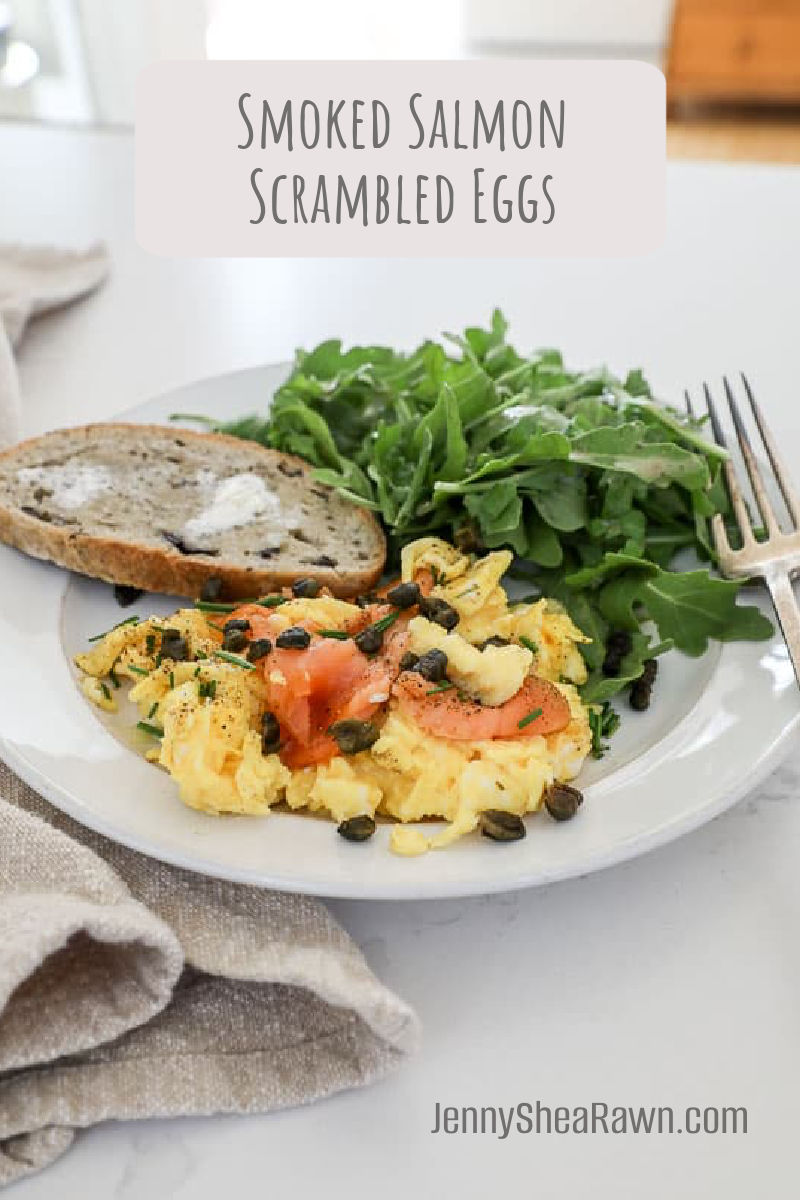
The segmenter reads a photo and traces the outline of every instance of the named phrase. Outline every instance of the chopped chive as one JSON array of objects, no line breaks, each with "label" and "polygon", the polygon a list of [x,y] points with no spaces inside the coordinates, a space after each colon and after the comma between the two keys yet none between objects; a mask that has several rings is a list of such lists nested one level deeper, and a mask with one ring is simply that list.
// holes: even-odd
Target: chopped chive
[{"label": "chopped chive", "polygon": [[197,660],[207,660],[208,656],[205,652],[201,650],[196,650],[196,656]]},{"label": "chopped chive", "polygon": [[148,713],[147,720],[151,720],[156,713],[159,706],[159,702],[155,701],[152,705]]},{"label": "chopped chive", "polygon": [[156,635],[153,633],[147,633],[145,641],[146,653],[149,655],[153,655],[156,647]]},{"label": "chopped chive", "polygon": [[120,689],[121,684],[115,670],[116,666],[120,659],[121,655],[119,654],[110,667],[108,674],[110,681],[115,689]]},{"label": "chopped chive", "polygon": [[400,616],[400,609],[385,616],[374,623],[369,627],[376,632],[382,632],[391,626]]},{"label": "chopped chive", "polygon": [[620,725],[620,718],[607,700],[601,707],[595,705],[589,709],[589,723],[592,734],[592,755],[596,758],[602,758],[609,746],[601,739],[612,735]]},{"label": "chopped chive", "polygon": [[319,636],[339,640],[347,640],[350,636],[346,631],[338,630],[328,629],[319,631]]},{"label": "chopped chive", "polygon": [[194,677],[197,678],[199,677],[201,669],[199,665],[195,668],[194,675]]},{"label": "chopped chive", "polygon": [[238,605],[231,603],[214,602],[198,600],[195,600],[194,605],[197,609],[204,612],[219,613],[229,613],[235,610]]},{"label": "chopped chive", "polygon": [[146,669],[130,664],[126,665],[129,671],[141,676],[149,676],[150,672]]},{"label": "chopped chive", "polygon": [[170,690],[173,690],[175,687],[175,679],[174,672],[170,671],[168,679],[169,683]]},{"label": "chopped chive", "polygon": [[89,637],[88,642],[93,643],[99,641],[115,630],[127,625],[138,624],[140,619],[138,616],[133,616],[118,623],[105,632]]},{"label": "chopped chive", "polygon": [[535,655],[538,651],[539,647],[533,640],[526,636],[522,635],[519,639],[520,643]]},{"label": "chopped chive", "polygon": [[207,681],[201,681],[198,685],[198,698],[208,698],[213,701],[215,698],[217,686],[217,680],[209,680]]},{"label": "chopped chive", "polygon": [[111,693],[109,689],[105,683],[101,681],[100,686],[103,694],[106,700],[111,700]]},{"label": "chopped chive", "polygon": [[543,712],[543,708],[539,707],[528,714],[518,722],[518,728],[522,729],[540,717]]},{"label": "chopped chive", "polygon": [[449,680],[446,680],[426,692],[428,696],[437,694],[446,690],[452,689],[455,685]]},{"label": "chopped chive", "polygon": [[287,598],[280,595],[269,595],[255,601],[256,604],[263,607],[270,608],[279,606],[287,602]]},{"label": "chopped chive", "polygon": [[139,721],[137,724],[137,728],[148,734],[155,737],[162,738],[164,735],[164,729],[146,721]]},{"label": "chopped chive", "polygon": [[222,650],[215,650],[214,657],[218,658],[237,666],[249,670],[255,670],[256,666],[245,659],[241,657]]}]

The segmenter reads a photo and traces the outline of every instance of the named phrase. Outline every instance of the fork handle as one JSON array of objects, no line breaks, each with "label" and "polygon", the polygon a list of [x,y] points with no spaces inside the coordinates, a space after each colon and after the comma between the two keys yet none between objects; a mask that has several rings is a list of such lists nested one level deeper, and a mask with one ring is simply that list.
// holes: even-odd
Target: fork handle
[{"label": "fork handle", "polygon": [[766,582],[772,598],[776,613],[790,656],[799,685],[800,683],[800,608],[793,589],[792,581],[786,572],[767,576]]}]

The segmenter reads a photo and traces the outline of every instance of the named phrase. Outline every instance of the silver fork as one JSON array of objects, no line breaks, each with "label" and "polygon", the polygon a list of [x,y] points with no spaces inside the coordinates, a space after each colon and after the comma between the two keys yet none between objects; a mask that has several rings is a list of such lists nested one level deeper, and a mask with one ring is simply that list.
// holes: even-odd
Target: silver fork
[{"label": "silver fork", "polygon": [[[800,569],[800,498],[793,485],[746,377],[742,374],[741,379],[763,446],[794,526],[790,533],[782,532],[735,396],[727,377],[723,382],[732,421],[767,536],[765,540],[756,540],[747,506],[732,463],[726,459],[723,468],[733,511],[742,539],[741,549],[731,548],[722,515],[712,517],[712,533],[722,575],[729,578],[762,577],[768,587],[797,678],[800,684],[800,610],[792,586],[792,578]],[[708,385],[704,383],[704,395],[715,440],[723,449],[727,449],[724,433]],[[685,396],[688,413],[694,416],[690,397],[687,391]]]}]

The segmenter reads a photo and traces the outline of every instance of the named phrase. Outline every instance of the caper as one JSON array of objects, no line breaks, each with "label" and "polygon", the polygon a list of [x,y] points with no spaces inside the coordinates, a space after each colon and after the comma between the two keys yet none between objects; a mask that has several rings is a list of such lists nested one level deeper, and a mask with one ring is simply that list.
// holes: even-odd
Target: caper
[{"label": "caper", "polygon": [[276,639],[276,646],[281,649],[306,649],[310,644],[311,638],[309,632],[300,626],[292,626],[280,633]]},{"label": "caper", "polygon": [[526,826],[519,815],[501,810],[488,810],[480,814],[479,825],[482,834],[495,841],[502,842],[518,841],[526,836]]},{"label": "caper", "polygon": [[420,610],[428,619],[449,631],[455,628],[459,621],[459,613],[446,601],[437,597],[422,598],[420,605]]},{"label": "caper", "polygon": [[446,676],[448,665],[447,655],[439,649],[431,649],[419,657],[414,669],[425,679],[430,682],[437,683],[442,682]]},{"label": "caper", "polygon": [[295,598],[306,598],[313,599],[318,595],[320,588],[320,584],[316,579],[309,577],[305,577],[295,581],[292,586],[292,593]]},{"label": "caper", "polygon": [[280,729],[279,724],[275,716],[269,711],[265,711],[262,716],[261,721],[262,739],[261,741],[263,754],[270,754],[276,752],[280,746]]},{"label": "caper", "polygon": [[453,541],[457,548],[463,553],[469,554],[481,551],[484,547],[477,526],[470,520],[453,529]]},{"label": "caper", "polygon": [[200,595],[200,599],[205,602],[215,602],[221,599],[223,588],[223,581],[221,577],[217,576],[211,576],[206,579],[203,585]]},{"label": "caper", "polygon": [[367,814],[363,814],[342,821],[338,826],[338,833],[345,839],[352,842],[363,842],[372,837],[376,830],[376,824],[373,818]]},{"label": "caper", "polygon": [[176,662],[186,661],[189,657],[189,651],[186,639],[181,635],[179,630],[169,628],[163,630],[161,634],[161,646],[160,650],[162,657],[169,658]]},{"label": "caper", "polygon": [[372,654],[376,653],[380,650],[383,643],[383,631],[372,626],[369,626],[354,637],[354,641],[358,649],[365,654]]},{"label": "caper", "polygon": [[634,711],[644,711],[649,707],[652,687],[658,671],[658,663],[656,659],[647,659],[643,665],[643,672],[633,684],[630,691],[629,702]]},{"label": "caper", "polygon": [[420,603],[421,597],[421,592],[418,584],[414,582],[404,582],[399,584],[387,592],[386,598],[388,602],[398,608],[403,609],[411,607]]},{"label": "caper", "polygon": [[128,607],[138,601],[144,594],[143,590],[132,586],[117,584],[113,588],[115,598],[120,607]]},{"label": "caper", "polygon": [[621,630],[612,632],[608,637],[606,644],[606,654],[602,666],[603,674],[608,677],[617,677],[620,673],[623,658],[632,650],[632,637],[627,631]]},{"label": "caper", "polygon": [[334,723],[327,731],[336,742],[341,753],[349,755],[358,753],[368,749],[377,741],[380,734],[378,729],[372,722],[355,719],[344,719]]},{"label": "caper", "polygon": [[249,620],[245,619],[237,619],[233,618],[226,621],[223,627],[223,633],[226,634],[235,631],[240,631],[245,632],[250,631],[251,627]]},{"label": "caper", "polygon": [[224,634],[222,645],[223,650],[230,653],[238,653],[245,649],[248,644],[248,639],[244,631],[240,629],[232,629]]},{"label": "caper", "polygon": [[565,783],[554,783],[547,788],[544,793],[544,805],[551,816],[558,821],[568,820],[575,816],[583,801],[583,795],[579,790]]},{"label": "caper", "polygon": [[419,656],[407,650],[401,657],[399,665],[401,671],[409,671],[415,669],[419,661]]},{"label": "caper", "polygon": [[272,646],[270,639],[266,638],[252,640],[247,649],[246,657],[251,662],[255,662],[263,658],[271,652]]}]

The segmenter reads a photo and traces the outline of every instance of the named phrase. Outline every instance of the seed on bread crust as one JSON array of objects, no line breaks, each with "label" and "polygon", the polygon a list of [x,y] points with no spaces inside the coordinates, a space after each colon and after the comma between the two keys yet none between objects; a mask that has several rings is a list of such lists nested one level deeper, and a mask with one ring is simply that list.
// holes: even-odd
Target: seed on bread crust
[{"label": "seed on bread crust", "polygon": [[171,545],[182,554],[190,556],[199,555],[203,555],[211,557],[217,556],[221,553],[218,548],[205,548],[197,546],[193,546],[189,543],[180,535],[166,530],[162,530],[162,537]]}]

